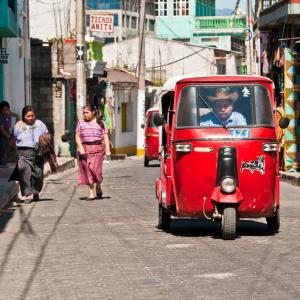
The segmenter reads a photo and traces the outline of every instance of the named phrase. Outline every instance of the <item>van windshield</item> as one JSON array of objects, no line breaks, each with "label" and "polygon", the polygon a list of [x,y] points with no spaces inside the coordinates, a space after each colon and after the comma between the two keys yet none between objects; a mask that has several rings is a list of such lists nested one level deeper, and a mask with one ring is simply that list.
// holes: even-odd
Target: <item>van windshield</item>
[{"label": "van windshield", "polygon": [[216,85],[212,86],[187,86],[182,89],[179,102],[177,117],[177,127],[236,127],[259,126],[274,126],[270,95],[266,87],[262,85]]}]

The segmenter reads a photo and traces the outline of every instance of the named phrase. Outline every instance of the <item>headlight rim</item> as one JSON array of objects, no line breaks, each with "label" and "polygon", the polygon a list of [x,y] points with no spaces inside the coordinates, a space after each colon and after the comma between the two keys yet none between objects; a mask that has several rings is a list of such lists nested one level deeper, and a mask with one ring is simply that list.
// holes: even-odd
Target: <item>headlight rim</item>
[{"label": "headlight rim", "polygon": [[[230,176],[224,176],[221,180],[220,185],[221,191],[227,194],[231,194],[235,192],[236,191],[237,183],[236,179],[234,177]],[[223,185],[225,180],[229,180],[228,179],[232,180],[232,189],[230,190],[225,190],[227,189],[223,187]]]}]

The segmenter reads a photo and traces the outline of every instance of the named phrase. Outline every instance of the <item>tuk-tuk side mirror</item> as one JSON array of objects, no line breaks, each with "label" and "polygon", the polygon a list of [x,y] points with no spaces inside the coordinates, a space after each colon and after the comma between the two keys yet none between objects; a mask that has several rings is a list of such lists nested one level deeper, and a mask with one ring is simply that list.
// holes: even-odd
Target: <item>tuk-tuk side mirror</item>
[{"label": "tuk-tuk side mirror", "polygon": [[141,128],[144,129],[145,128],[145,124],[141,124]]},{"label": "tuk-tuk side mirror", "polygon": [[279,121],[279,125],[281,129],[286,129],[289,125],[290,120],[286,117],[282,117]]},{"label": "tuk-tuk side mirror", "polygon": [[153,117],[153,123],[157,126],[162,126],[164,124],[164,120],[162,116],[159,114],[155,114]]},{"label": "tuk-tuk side mirror", "polygon": [[277,108],[273,110],[274,113],[278,113],[280,115],[279,126],[282,129],[286,129],[289,125],[290,120],[287,117],[283,116],[283,111],[281,109],[277,109]]}]

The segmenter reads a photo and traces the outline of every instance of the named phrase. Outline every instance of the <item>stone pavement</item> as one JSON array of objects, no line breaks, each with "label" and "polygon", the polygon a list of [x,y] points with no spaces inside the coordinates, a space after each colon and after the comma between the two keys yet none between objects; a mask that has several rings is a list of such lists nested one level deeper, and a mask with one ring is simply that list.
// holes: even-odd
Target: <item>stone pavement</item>
[{"label": "stone pavement", "polygon": [[[16,164],[10,163],[5,168],[3,167],[0,168],[0,210],[4,208],[8,203],[11,200],[17,195],[18,191],[18,184],[15,182],[8,182],[8,179],[13,170]],[[75,167],[75,162],[74,158],[62,158],[58,157],[57,159],[58,165],[58,172],[64,171],[64,170]],[[46,163],[44,169],[44,176],[46,177],[50,175],[51,173],[50,168],[48,163]]]},{"label": "stone pavement", "polygon": [[86,201],[87,187],[77,185],[76,170],[71,169],[59,174],[47,176],[40,200],[27,205],[17,203],[3,211],[0,220],[0,299],[53,299],[57,300],[80,299],[84,300],[95,299],[123,300],[142,299],[174,300],[191,299],[300,299],[300,283],[299,279],[300,259],[298,252],[300,245],[300,215],[299,188],[285,183],[281,184],[282,201],[281,216],[282,225],[279,234],[273,235],[268,231],[264,219],[240,221],[238,227],[238,238],[233,241],[222,241],[218,224],[204,220],[172,219],[169,233],[156,229],[157,219],[157,206],[154,190],[154,181],[159,173],[159,168],[151,163],[151,167],[143,168],[143,159],[127,158],[127,160],[104,162],[103,200]]}]

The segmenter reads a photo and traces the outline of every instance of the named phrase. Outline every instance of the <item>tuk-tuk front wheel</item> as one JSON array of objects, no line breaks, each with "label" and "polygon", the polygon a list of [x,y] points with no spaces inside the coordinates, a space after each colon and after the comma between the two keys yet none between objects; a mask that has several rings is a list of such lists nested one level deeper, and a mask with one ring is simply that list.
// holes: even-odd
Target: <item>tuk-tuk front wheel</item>
[{"label": "tuk-tuk front wheel", "polygon": [[166,231],[169,229],[170,224],[171,216],[170,212],[169,212],[163,207],[161,203],[160,203],[158,208],[159,212],[158,224],[158,228],[163,230]]},{"label": "tuk-tuk front wheel", "polygon": [[271,217],[266,217],[267,225],[268,229],[274,233],[277,233],[279,231],[280,225],[280,214],[279,209],[277,209],[275,215]]},{"label": "tuk-tuk front wheel", "polygon": [[144,157],[144,167],[148,167],[149,165],[149,160],[147,156],[145,154]]},{"label": "tuk-tuk front wheel", "polygon": [[225,207],[223,211],[222,220],[222,235],[224,240],[234,240],[236,237],[236,208],[232,207]]}]

